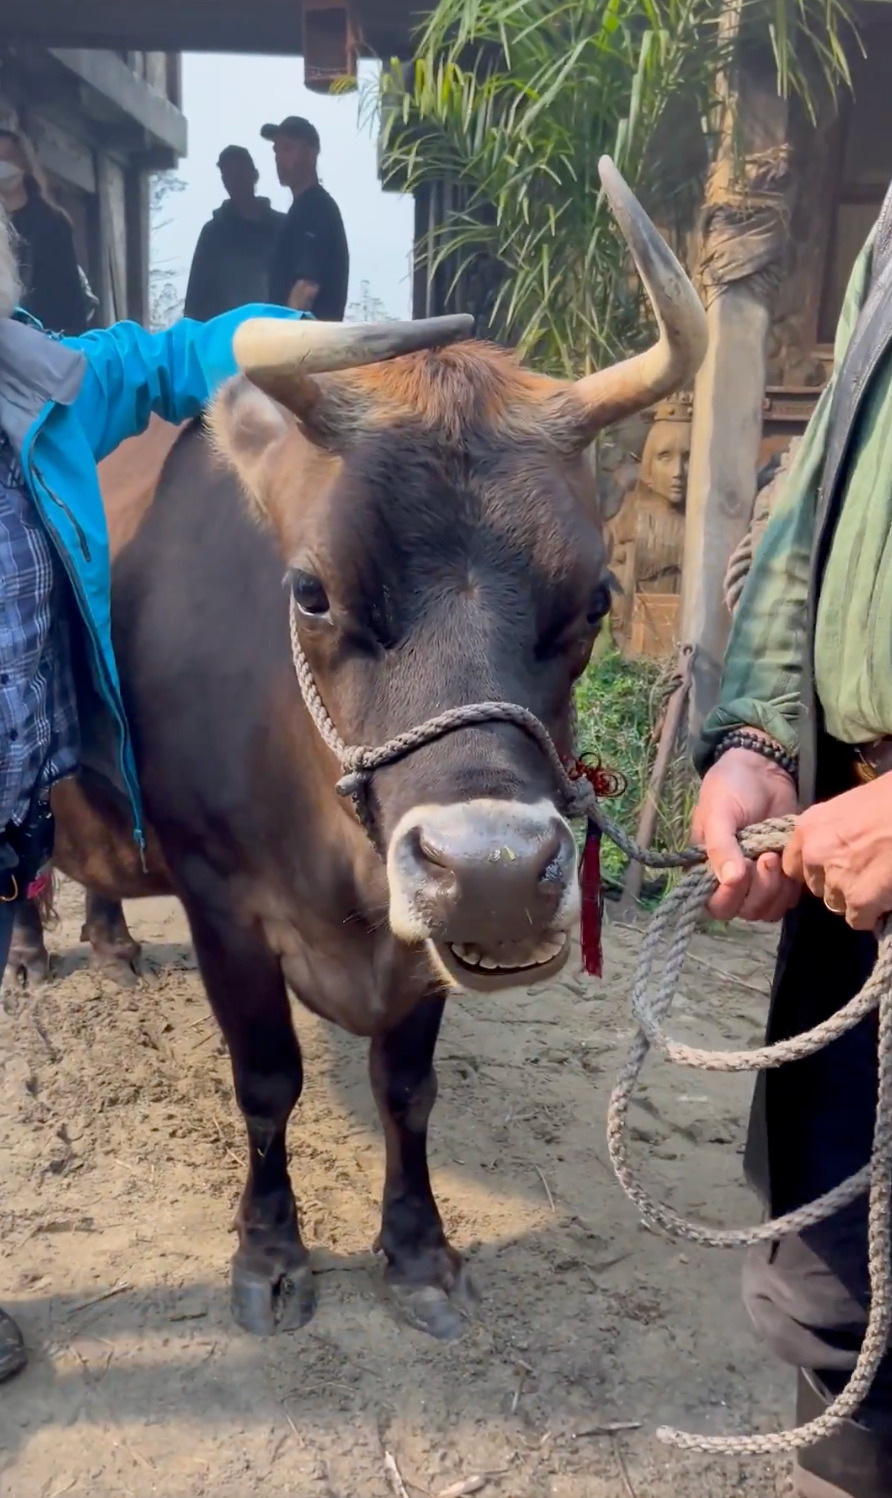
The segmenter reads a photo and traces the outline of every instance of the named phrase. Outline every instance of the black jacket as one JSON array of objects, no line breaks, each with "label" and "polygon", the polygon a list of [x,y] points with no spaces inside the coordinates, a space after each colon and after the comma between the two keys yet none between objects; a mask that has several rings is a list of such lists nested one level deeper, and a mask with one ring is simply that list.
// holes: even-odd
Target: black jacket
[{"label": "black jacket", "polygon": [[184,308],[186,317],[204,321],[248,303],[265,303],[269,301],[269,267],[274,245],[286,215],[272,209],[268,199],[256,199],[262,213],[257,219],[248,219],[238,213],[230,200],[224,202],[201,231],[192,261]]},{"label": "black jacket", "polygon": [[293,202],[275,246],[270,273],[270,301],[287,307],[294,283],[304,280],[315,283],[319,289],[311,310],[316,318],[327,321],[343,321],[347,301],[349,273],[349,250],[341,214],[332,196],[317,182],[300,194]]},{"label": "black jacket", "polygon": [[17,255],[23,289],[21,305],[49,331],[74,336],[82,334],[87,328],[87,307],[80,276],[71,225],[66,215],[43,198],[34,184],[28,183],[29,200],[22,208],[11,213],[10,217],[18,238]]}]

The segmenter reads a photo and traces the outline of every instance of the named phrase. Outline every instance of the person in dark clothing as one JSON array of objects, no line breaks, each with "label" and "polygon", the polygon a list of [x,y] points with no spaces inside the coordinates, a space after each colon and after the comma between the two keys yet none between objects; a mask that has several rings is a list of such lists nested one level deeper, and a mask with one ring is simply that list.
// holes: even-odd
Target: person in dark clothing
[{"label": "person in dark clothing", "polygon": [[321,142],[316,128],[306,119],[292,115],[278,124],[265,124],[260,135],[273,144],[279,181],[293,192],[293,200],[273,253],[270,272],[270,301],[296,310],[309,311],[319,320],[342,321],[346,310],[349,273],[349,251],[341,214],[333,198],[320,183],[316,172]]},{"label": "person in dark clothing", "polygon": [[49,201],[30,142],[21,132],[0,128],[0,205],[5,209],[17,236],[16,252],[23,289],[22,306],[49,331],[75,336],[84,332],[87,325],[87,308],[74,243],[72,227],[66,213]]},{"label": "person in dark clothing", "polygon": [[272,208],[268,199],[256,196],[258,173],[251,154],[245,147],[230,144],[220,153],[218,166],[227,198],[201,231],[194,254],[185,298],[184,315],[189,318],[204,321],[248,303],[269,301],[269,260],[286,216]]}]

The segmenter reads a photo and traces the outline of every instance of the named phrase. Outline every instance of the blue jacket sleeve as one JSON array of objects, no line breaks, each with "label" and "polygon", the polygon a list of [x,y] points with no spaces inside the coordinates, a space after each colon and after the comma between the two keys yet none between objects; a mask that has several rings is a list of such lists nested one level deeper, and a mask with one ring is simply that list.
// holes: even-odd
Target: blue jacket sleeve
[{"label": "blue jacket sleeve", "polygon": [[135,323],[125,321],[65,342],[81,351],[88,362],[82,385],[73,407],[98,463],[124,441],[144,431],[153,413],[176,425],[198,415],[222,383],[237,372],[232,349],[233,336],[239,324],[252,317],[296,318],[304,315],[285,308],[260,304],[244,306],[204,323],[183,319],[164,331],[151,334]]}]

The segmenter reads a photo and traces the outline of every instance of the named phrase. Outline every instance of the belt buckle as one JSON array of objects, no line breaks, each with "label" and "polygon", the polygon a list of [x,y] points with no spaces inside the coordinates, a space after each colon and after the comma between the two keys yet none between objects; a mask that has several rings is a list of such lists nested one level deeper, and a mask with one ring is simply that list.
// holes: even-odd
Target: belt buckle
[{"label": "belt buckle", "polygon": [[866,757],[860,746],[855,748],[855,770],[856,778],[862,783],[869,783],[879,778],[879,771]]}]

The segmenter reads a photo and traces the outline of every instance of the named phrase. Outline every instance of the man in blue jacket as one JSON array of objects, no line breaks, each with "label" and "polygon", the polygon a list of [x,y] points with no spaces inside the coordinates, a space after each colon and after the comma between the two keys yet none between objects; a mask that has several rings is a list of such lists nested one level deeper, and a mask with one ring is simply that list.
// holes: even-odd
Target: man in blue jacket
[{"label": "man in blue jacket", "polygon": [[[111,640],[109,547],[96,465],[124,440],[144,430],[153,412],[175,424],[197,415],[221,382],[236,372],[231,342],[238,323],[251,316],[301,317],[282,308],[248,306],[203,324],[184,321],[154,336],[129,322],[64,341],[52,338],[16,309],[19,289],[10,225],[0,209],[0,980],[6,967],[16,903],[32,892],[53,848],[48,787],[76,769],[81,748],[79,725],[99,723],[103,759],[132,806],[136,841],[143,839],[138,783]],[[0,1309],[0,1382],[19,1371],[26,1361],[23,1340],[13,1320]]]}]

